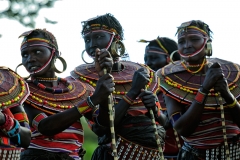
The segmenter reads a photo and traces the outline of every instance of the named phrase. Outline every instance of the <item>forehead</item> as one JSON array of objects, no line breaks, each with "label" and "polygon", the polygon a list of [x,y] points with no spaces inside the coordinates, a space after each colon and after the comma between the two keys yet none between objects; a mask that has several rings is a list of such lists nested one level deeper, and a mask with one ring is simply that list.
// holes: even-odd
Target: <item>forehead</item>
[{"label": "forehead", "polygon": [[90,32],[86,34],[85,34],[83,38],[85,38],[88,37],[86,38],[92,37],[97,35],[101,35],[110,36],[110,34],[106,32],[102,31],[93,31],[91,32]]},{"label": "forehead", "polygon": [[41,46],[31,46],[27,47],[21,50],[21,52],[23,52],[35,50],[37,49],[38,50],[46,51],[49,49],[47,47]]}]

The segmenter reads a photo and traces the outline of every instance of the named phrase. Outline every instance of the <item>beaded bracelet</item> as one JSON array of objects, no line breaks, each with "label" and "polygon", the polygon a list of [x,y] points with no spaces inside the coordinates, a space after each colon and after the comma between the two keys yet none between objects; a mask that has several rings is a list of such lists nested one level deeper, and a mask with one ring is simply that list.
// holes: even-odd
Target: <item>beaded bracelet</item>
[{"label": "beaded bracelet", "polygon": [[82,115],[92,110],[94,108],[90,105],[93,105],[89,103],[91,102],[88,103],[88,97],[85,101],[81,101],[76,107],[79,113]]},{"label": "beaded bracelet", "polygon": [[11,138],[16,137],[16,135],[18,139],[17,142],[18,140],[18,145],[22,144],[21,143],[20,134],[19,136],[20,130],[21,128],[19,127],[21,127],[18,121],[14,119],[15,125],[12,129],[7,132],[6,135]]},{"label": "beaded bracelet", "polygon": [[125,95],[121,97],[124,99],[122,100],[125,100],[129,105],[133,105],[134,103],[134,101],[126,95]]},{"label": "beaded bracelet", "polygon": [[32,124],[33,128],[36,128],[34,129],[38,130],[38,126],[40,122],[44,119],[48,117],[45,113],[40,113],[32,120]]},{"label": "beaded bracelet", "polygon": [[86,100],[87,103],[89,107],[94,108],[95,108],[95,106],[91,100],[89,95]]},{"label": "beaded bracelet", "polygon": [[5,117],[5,123],[4,124],[0,126],[0,130],[1,129],[3,133],[5,133],[10,130],[14,127],[14,119],[8,115],[4,113],[3,113]]},{"label": "beaded bracelet", "polygon": [[170,121],[172,125],[173,126],[176,121],[182,116],[182,113],[180,112],[176,112],[172,114],[170,118]]},{"label": "beaded bracelet", "polygon": [[199,90],[201,89],[198,89],[197,95],[195,97],[195,101],[199,104],[205,104],[207,98],[207,94],[204,93]]},{"label": "beaded bracelet", "polygon": [[234,108],[236,106],[237,102],[236,98],[235,98],[233,103],[231,104],[226,105],[230,108]]}]

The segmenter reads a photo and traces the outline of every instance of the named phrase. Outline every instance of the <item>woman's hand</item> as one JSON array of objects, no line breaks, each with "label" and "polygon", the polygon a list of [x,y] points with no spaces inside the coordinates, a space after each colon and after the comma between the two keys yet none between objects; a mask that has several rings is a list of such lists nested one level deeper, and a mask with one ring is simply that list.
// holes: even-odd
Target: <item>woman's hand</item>
[{"label": "woman's hand", "polygon": [[96,105],[100,103],[105,100],[107,100],[108,96],[115,90],[114,85],[115,87],[115,83],[113,82],[114,78],[109,73],[104,75],[103,75],[97,82],[96,86],[95,91],[91,97],[91,99],[94,105]]},{"label": "woman's hand", "polygon": [[141,90],[141,89],[145,89],[145,86],[148,84],[149,80],[150,77],[148,72],[146,68],[142,68],[138,69],[137,71],[135,71],[132,81],[132,86],[130,90],[128,91],[134,94],[134,96],[138,96],[140,94]]},{"label": "woman's hand", "polygon": [[95,59],[95,68],[98,73],[98,74],[100,77],[104,75],[104,73],[103,69],[105,68],[107,71],[107,73],[111,73],[112,68],[113,64],[113,60],[109,51],[105,49],[101,49],[101,50],[97,48],[96,50]]},{"label": "woman's hand", "polygon": [[218,80],[223,78],[224,77],[221,67],[219,63],[215,63],[211,66],[209,66],[211,67],[207,69],[209,70],[207,70],[205,78],[203,83],[202,86],[204,89],[209,91],[209,90],[213,88],[215,84]]},{"label": "woman's hand", "polygon": [[140,97],[144,105],[148,110],[152,109],[155,115],[156,113],[157,115],[158,110],[156,106],[156,102],[157,98],[153,93],[153,92],[142,89],[141,90],[141,94],[140,92],[139,99]]}]

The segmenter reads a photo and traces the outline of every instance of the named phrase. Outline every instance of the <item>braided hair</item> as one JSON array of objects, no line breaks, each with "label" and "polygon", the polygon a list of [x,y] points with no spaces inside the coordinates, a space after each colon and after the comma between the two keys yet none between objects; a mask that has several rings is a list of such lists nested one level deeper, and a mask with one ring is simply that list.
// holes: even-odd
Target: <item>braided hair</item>
[{"label": "braided hair", "polygon": [[93,18],[83,22],[83,24],[82,28],[83,28],[81,33],[83,37],[85,34],[86,30],[90,29],[87,27],[90,26],[93,24],[99,24],[107,26],[108,28],[112,28],[115,29],[118,34],[120,38],[120,40],[123,40],[124,36],[123,29],[120,23],[112,14],[108,13],[100,16],[95,17],[97,18]]},{"label": "braided hair", "polygon": [[[159,37],[157,38],[168,52],[169,56],[173,53],[173,51],[179,50],[178,49],[177,43],[173,40],[167,37]],[[159,44],[155,41],[157,40],[151,40],[153,41],[149,41],[148,46],[147,44],[146,48],[149,47],[158,47],[159,49]],[[173,61],[181,60],[180,59],[180,55],[176,53],[173,56]]]}]

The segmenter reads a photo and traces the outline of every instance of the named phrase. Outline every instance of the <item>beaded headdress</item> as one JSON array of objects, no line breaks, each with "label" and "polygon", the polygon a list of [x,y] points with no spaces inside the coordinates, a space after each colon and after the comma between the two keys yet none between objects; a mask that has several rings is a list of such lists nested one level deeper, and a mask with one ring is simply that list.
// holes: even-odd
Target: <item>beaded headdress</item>
[{"label": "beaded headdress", "polygon": [[[141,39],[137,42],[147,43],[151,43],[150,42],[155,40],[159,46],[159,47],[160,48],[151,47],[152,50],[153,48],[153,52],[166,55],[169,56],[167,49],[163,46],[160,40],[160,37],[158,37],[155,39],[150,41],[148,40]],[[155,50],[159,50],[159,48],[164,52],[155,51]]]},{"label": "beaded headdress", "polygon": [[[181,35],[183,33],[188,31],[188,29],[191,29],[199,32],[205,36],[210,38],[211,36],[211,30],[210,30],[208,25],[203,22],[199,21],[193,20],[191,21],[185,22],[183,23],[179,26],[175,35]],[[200,22],[204,25],[200,28],[200,26],[198,24],[198,22]]]},{"label": "beaded headdress", "polygon": [[[81,22],[82,24],[82,29],[83,27],[82,34],[83,36],[87,35],[89,33],[93,32],[102,31],[112,34],[114,34],[114,37],[118,39],[118,40],[122,40],[123,39],[122,34],[121,36],[114,27],[115,26],[117,25],[115,24],[109,20],[108,19],[105,23],[105,20],[104,22],[103,17],[106,19],[109,17],[113,17],[113,16],[109,14],[104,14],[106,15],[97,16]],[[93,22],[99,19],[101,19],[103,20],[99,20],[102,22],[95,23]],[[113,26],[108,26],[107,23],[106,23],[107,22],[111,24],[114,26],[112,27]]]}]

